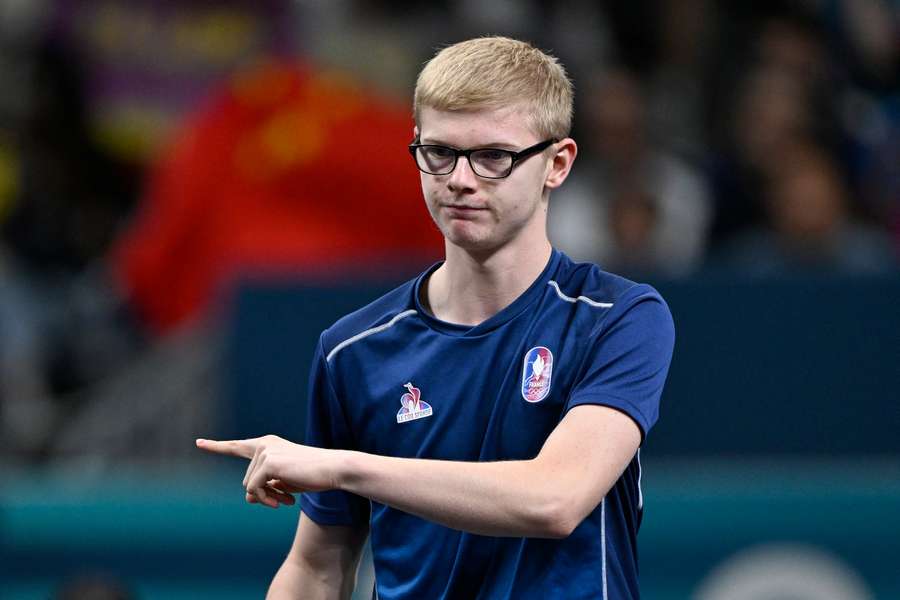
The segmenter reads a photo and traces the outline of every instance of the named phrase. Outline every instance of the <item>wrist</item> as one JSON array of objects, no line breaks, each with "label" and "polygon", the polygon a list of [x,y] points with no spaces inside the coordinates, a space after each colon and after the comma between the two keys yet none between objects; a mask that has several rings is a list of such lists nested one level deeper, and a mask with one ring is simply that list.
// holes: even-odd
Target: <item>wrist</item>
[{"label": "wrist", "polygon": [[334,489],[346,491],[352,491],[350,488],[356,468],[359,452],[348,450],[334,450],[334,458],[332,466],[332,478]]}]

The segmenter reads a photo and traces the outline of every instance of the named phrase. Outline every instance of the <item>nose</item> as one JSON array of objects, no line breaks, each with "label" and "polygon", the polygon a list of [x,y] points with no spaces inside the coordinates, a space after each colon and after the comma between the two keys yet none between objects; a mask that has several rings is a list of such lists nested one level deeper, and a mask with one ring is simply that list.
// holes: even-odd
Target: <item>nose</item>
[{"label": "nose", "polygon": [[477,177],[472,169],[468,158],[461,155],[458,159],[454,169],[448,176],[447,183],[448,189],[457,192],[463,190],[472,190],[477,184]]}]

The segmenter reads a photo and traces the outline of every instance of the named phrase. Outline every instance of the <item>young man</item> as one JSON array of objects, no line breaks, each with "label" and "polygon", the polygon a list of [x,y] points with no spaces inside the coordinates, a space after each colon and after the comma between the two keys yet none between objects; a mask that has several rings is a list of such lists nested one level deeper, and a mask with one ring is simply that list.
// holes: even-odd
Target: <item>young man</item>
[{"label": "young man", "polygon": [[415,92],[416,138],[410,148],[419,168],[426,205],[446,240],[446,260],[405,285],[339,321],[321,335],[311,376],[308,447],[274,437],[222,442],[197,440],[202,449],[251,459],[244,481],[247,500],[273,507],[294,502],[291,493],[302,492],[302,513],[294,545],[271,585],[269,598],[341,598],[351,591],[360,547],[370,532],[379,599],[462,598],[638,598],[636,536],[642,513],[638,446],[655,421],[674,342],[673,323],[665,303],[653,289],[575,262],[552,248],[545,231],[550,192],[564,182],[576,155],[576,143],[568,137],[572,110],[572,86],[557,60],[524,43],[506,38],[480,38],[439,51],[420,74]]}]

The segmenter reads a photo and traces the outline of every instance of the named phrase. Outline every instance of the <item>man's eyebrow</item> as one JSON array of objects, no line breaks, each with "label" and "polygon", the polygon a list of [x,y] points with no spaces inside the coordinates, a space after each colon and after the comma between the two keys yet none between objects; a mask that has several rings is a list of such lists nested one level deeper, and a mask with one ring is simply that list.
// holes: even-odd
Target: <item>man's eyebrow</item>
[{"label": "man's eyebrow", "polygon": [[[520,145],[506,142],[491,142],[487,143],[470,146],[471,149],[492,148],[505,149],[514,151],[520,147]],[[422,137],[419,141],[420,144],[445,146],[456,149],[461,149],[457,146],[435,138]]]}]

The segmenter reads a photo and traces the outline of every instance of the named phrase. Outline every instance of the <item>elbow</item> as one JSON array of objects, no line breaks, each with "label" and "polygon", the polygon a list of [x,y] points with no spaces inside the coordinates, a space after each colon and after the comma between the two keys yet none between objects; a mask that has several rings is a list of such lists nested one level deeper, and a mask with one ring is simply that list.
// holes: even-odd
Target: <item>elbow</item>
[{"label": "elbow", "polygon": [[570,536],[578,524],[576,521],[558,518],[547,524],[544,533],[541,537],[552,539],[564,539]]},{"label": "elbow", "polygon": [[570,497],[562,495],[545,503],[536,518],[535,537],[554,539],[563,539],[571,535],[585,517],[575,510],[575,501]]}]

